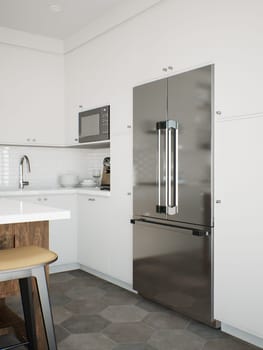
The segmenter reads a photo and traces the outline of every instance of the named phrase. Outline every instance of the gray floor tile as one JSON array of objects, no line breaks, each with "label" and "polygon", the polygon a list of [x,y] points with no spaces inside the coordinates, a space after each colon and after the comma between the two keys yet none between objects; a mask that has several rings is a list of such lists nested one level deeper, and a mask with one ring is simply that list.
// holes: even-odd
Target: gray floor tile
[{"label": "gray floor tile", "polygon": [[70,334],[70,332],[64,328],[58,325],[55,326],[55,331],[57,343],[58,343],[67,338]]},{"label": "gray floor tile", "polygon": [[141,321],[148,313],[144,310],[134,305],[111,305],[113,306],[109,306],[100,313],[102,317],[112,322],[118,323],[125,322],[132,322]]},{"label": "gray floor tile", "polygon": [[60,325],[70,332],[75,334],[76,333],[82,333],[99,332],[105,328],[109,323],[108,321],[97,315],[80,315],[76,316],[76,315],[61,323],[63,324]]},{"label": "gray floor tile", "polygon": [[[154,347],[159,350],[203,350],[204,345],[206,341],[202,338],[186,330],[161,330],[155,332],[150,339],[148,343]],[[227,350],[227,348],[223,348],[220,350]]]},{"label": "gray floor tile", "polygon": [[113,350],[156,350],[156,349],[149,345],[144,343],[140,343],[142,344],[120,344],[116,346]]},{"label": "gray floor tile", "polygon": [[188,330],[206,339],[213,339],[222,338],[226,337],[225,333],[221,332],[219,329],[215,329],[207,326],[203,324],[192,320],[187,327]]},{"label": "gray floor tile", "polygon": [[136,304],[138,301],[138,297],[136,294],[126,291],[122,290],[118,290],[113,292],[114,291],[106,292],[106,293],[102,299],[106,304],[111,305],[119,305]]},{"label": "gray floor tile", "polygon": [[65,295],[60,291],[58,290],[54,291],[50,290],[50,299],[52,307],[61,306],[62,306],[70,302],[71,300],[70,298]]},{"label": "gray floor tile", "polygon": [[96,299],[91,302],[87,302],[84,300],[76,300],[72,301],[66,305],[65,304],[65,308],[74,314],[81,314],[92,315],[100,313],[103,310],[107,307],[107,304],[103,302],[99,297],[98,299]]},{"label": "gray floor tile", "polygon": [[71,286],[69,290],[65,293],[66,296],[73,300],[84,300],[92,302],[93,300],[97,300],[105,295],[106,292],[101,289],[97,287],[91,286],[83,286],[81,287]]},{"label": "gray floor tile", "polygon": [[144,322],[150,326],[156,329],[182,329],[186,328],[189,323],[189,319],[186,318],[177,314],[167,311],[165,312],[155,312],[151,313],[147,316],[145,318],[143,321]]},{"label": "gray floor tile", "polygon": [[50,275],[50,280],[52,283],[56,283],[69,282],[73,280],[74,278],[75,277],[71,274],[67,272],[62,272],[64,273],[54,273]]},{"label": "gray floor tile", "polygon": [[116,344],[106,336],[102,334],[98,333],[94,333],[90,334],[77,334],[71,335],[59,344],[58,349],[59,350],[112,350],[115,346]]},{"label": "gray floor tile", "polygon": [[139,302],[136,305],[143,309],[144,309],[149,312],[164,312],[168,309],[166,309],[162,306],[158,304],[147,300],[142,298],[139,298]]},{"label": "gray floor tile", "polygon": [[72,313],[63,306],[56,306],[52,308],[54,322],[55,324],[59,324],[64,321],[71,317],[72,315]]},{"label": "gray floor tile", "polygon": [[136,322],[138,323],[115,323],[111,324],[103,330],[103,333],[113,340],[118,343],[142,343],[147,341],[150,337],[154,331],[152,328],[140,322]]},{"label": "gray floor tile", "polygon": [[[259,349],[200,323],[193,321],[179,314],[147,300],[138,295],[132,293],[80,270],[50,275],[50,291],[52,300],[54,319],[57,325],[56,330],[59,343],[58,350],[164,350],[252,350]],[[13,298],[10,302],[15,310],[21,308],[18,298]]]}]

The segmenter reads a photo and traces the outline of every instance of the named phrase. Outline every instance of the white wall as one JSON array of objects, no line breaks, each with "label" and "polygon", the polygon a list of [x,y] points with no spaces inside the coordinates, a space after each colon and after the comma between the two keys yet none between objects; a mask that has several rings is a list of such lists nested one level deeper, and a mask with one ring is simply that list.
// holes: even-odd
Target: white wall
[{"label": "white wall", "polygon": [[[19,163],[22,156],[26,154],[29,157],[31,165],[31,172],[28,177],[30,184],[29,188],[41,188],[54,187],[58,186],[58,179],[59,175],[67,173],[73,173],[78,175],[82,178],[92,177],[92,169],[97,168],[102,169],[103,159],[104,157],[109,156],[109,149],[72,149],[37,147],[26,147],[4,146],[0,146],[0,190],[14,188],[18,188],[19,168]],[[25,174],[27,175],[27,170],[25,170]]]}]

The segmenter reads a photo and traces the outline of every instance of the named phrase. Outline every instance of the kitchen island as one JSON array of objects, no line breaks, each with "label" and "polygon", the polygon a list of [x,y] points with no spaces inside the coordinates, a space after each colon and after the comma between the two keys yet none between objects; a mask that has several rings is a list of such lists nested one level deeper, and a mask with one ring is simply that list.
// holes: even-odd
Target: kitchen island
[{"label": "kitchen island", "polygon": [[[69,219],[71,215],[69,211],[36,204],[24,201],[20,201],[9,199],[0,199],[0,249],[15,248],[21,246],[33,245],[48,248],[49,246],[49,220]],[[20,318],[6,306],[5,298],[19,294],[19,286],[17,281],[0,282],[0,335],[14,332],[19,339],[23,340],[25,336],[24,324]],[[37,293],[33,284],[34,295],[33,296],[34,302],[37,307],[36,323],[39,342],[39,350],[46,350],[46,343]]]}]

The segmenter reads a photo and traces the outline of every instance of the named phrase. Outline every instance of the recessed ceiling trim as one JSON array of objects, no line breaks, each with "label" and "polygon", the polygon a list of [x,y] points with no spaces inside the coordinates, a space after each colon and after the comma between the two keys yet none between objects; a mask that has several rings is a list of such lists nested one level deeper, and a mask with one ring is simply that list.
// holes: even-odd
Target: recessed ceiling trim
[{"label": "recessed ceiling trim", "polygon": [[91,40],[106,32],[133,17],[162,1],[163,0],[134,0],[129,3],[126,2],[115,7],[110,11],[95,20],[88,26],[79,32],[69,37],[64,40],[64,53],[66,54],[82,46]]},{"label": "recessed ceiling trim", "polygon": [[17,46],[36,50],[56,54],[64,54],[64,46],[62,40],[50,38],[42,36],[36,35],[21,31],[19,31],[3,27],[0,27],[0,43]]}]

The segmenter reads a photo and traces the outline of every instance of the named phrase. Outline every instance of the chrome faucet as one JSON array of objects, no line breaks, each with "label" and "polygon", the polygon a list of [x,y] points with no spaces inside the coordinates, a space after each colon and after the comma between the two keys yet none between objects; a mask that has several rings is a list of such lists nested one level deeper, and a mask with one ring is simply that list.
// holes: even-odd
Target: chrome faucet
[{"label": "chrome faucet", "polygon": [[31,172],[30,162],[29,159],[27,155],[25,155],[21,158],[19,166],[19,189],[23,189],[25,185],[26,186],[29,185],[29,181],[24,181],[24,161],[26,161],[28,169],[28,172]]}]

